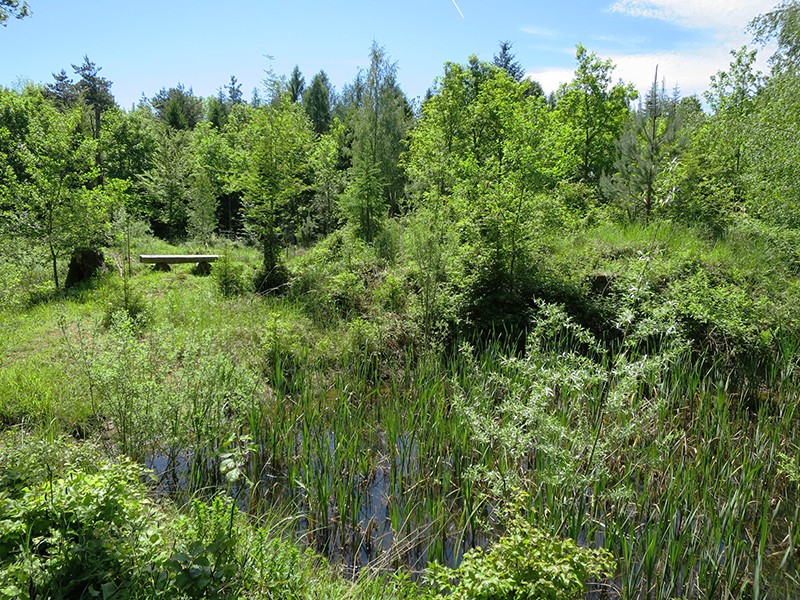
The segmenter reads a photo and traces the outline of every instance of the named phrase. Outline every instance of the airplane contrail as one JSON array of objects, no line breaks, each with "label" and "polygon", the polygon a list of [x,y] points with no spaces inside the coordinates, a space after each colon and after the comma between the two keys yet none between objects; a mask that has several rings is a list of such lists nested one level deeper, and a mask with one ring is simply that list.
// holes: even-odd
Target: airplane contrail
[{"label": "airplane contrail", "polygon": [[452,0],[452,2],[458,11],[462,18],[463,20],[464,16],[464,15],[460,8],[456,2],[456,0]]}]

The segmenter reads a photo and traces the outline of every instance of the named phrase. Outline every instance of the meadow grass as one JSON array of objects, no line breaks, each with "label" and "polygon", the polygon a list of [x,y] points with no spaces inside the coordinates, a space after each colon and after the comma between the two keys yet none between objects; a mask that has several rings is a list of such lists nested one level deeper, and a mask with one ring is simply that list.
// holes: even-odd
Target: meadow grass
[{"label": "meadow grass", "polygon": [[[397,341],[403,316],[373,305],[370,296],[385,278],[362,265],[360,289],[343,280],[327,291],[316,287],[316,274],[305,277],[317,297],[220,295],[213,278],[194,277],[187,265],[165,274],[137,266],[130,282],[145,301],[146,320],[140,323],[120,313],[103,323],[112,296],[118,292],[111,274],[90,290],[2,313],[2,420],[42,428],[54,426],[98,437],[111,454],[122,453],[156,468],[161,488],[181,504],[226,491],[251,515],[292,514],[291,534],[328,557],[349,575],[423,571],[431,561],[456,565],[470,548],[487,545],[505,530],[501,512],[511,498],[526,497],[525,518],[542,531],[610,551],[616,557],[616,573],[592,588],[598,596],[633,598],[791,597],[800,590],[797,548],[800,538],[800,431],[796,428],[798,393],[796,344],[790,336],[776,337],[779,350],[758,384],[742,387],[725,360],[698,360],[696,349],[680,340],[627,329],[621,339],[607,341],[570,318],[562,308],[542,302],[522,353],[516,344],[461,339],[434,351]],[[702,254],[708,262],[749,270],[733,242],[706,242],[680,228],[650,226],[626,231],[601,229],[593,239],[604,261],[663,247],[663,261],[683,261]],[[672,268],[657,257],[644,273],[650,283]],[[634,261],[627,278],[638,283],[644,261]],[[258,264],[252,252],[234,250],[246,264]],[[365,589],[381,584],[365,577]]]}]

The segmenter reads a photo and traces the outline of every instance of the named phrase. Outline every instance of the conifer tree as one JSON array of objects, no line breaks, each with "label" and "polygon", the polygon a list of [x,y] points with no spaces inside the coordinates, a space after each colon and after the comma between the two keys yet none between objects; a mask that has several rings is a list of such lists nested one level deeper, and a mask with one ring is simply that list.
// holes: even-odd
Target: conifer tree
[{"label": "conifer tree", "polygon": [[288,84],[288,89],[290,100],[294,103],[299,102],[302,98],[305,87],[305,81],[299,68],[299,66],[295,65],[290,77]]},{"label": "conifer tree", "polygon": [[313,78],[309,87],[303,95],[303,105],[315,132],[319,135],[326,134],[330,126],[331,116],[331,109],[333,97],[333,91],[327,75],[324,71],[320,71]]},{"label": "conifer tree", "polygon": [[616,141],[617,159],[614,164],[616,171],[611,178],[603,177],[601,183],[602,190],[627,211],[629,219],[642,214],[646,219],[651,216],[659,200],[658,193],[659,178],[662,171],[677,154],[679,150],[678,136],[679,126],[677,103],[667,97],[664,85],[659,86],[657,67],[654,78],[643,105],[633,114],[620,138]]},{"label": "conifer tree", "polygon": [[101,123],[101,116],[104,111],[117,105],[110,91],[112,82],[98,75],[102,68],[97,66],[84,55],[84,62],[80,65],[72,65],[75,74],[81,76],[76,85],[76,89],[87,105],[92,108],[93,135],[95,139],[100,139]]}]

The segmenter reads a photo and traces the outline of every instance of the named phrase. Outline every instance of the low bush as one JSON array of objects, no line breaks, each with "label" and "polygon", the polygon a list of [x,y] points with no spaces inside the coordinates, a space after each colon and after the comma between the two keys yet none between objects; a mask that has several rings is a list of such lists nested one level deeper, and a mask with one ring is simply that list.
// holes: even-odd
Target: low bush
[{"label": "low bush", "polygon": [[535,528],[519,515],[511,520],[507,533],[496,541],[487,552],[478,547],[466,553],[460,566],[454,569],[435,564],[428,568],[425,578],[438,593],[434,597],[455,600],[489,599],[496,600],[565,600],[578,598],[585,592],[590,579],[610,576],[614,570],[614,559],[607,551],[591,549],[579,546],[571,539],[558,539]]}]

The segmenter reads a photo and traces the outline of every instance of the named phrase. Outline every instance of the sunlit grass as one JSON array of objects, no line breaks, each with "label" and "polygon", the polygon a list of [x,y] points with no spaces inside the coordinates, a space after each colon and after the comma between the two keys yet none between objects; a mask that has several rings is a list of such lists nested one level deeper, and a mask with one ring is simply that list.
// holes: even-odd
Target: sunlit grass
[{"label": "sunlit grass", "polygon": [[[628,598],[790,596],[798,590],[797,546],[800,541],[798,483],[789,476],[799,463],[797,348],[791,337],[775,337],[777,351],[759,388],[738,386],[725,361],[699,360],[690,346],[626,329],[620,339],[603,341],[553,306],[542,304],[524,353],[500,343],[454,343],[435,353],[397,344],[390,325],[403,317],[379,311],[357,317],[337,306],[312,308],[291,296],[221,296],[212,278],[193,276],[188,265],[163,274],[137,266],[130,284],[143,298],[148,319],[140,325],[118,315],[109,327],[102,324],[118,275],[110,274],[89,291],[41,302],[21,311],[2,313],[0,405],[4,422],[65,429],[98,436],[112,453],[125,453],[157,469],[161,488],[181,503],[227,490],[253,515],[292,514],[292,533],[354,575],[361,571],[423,570],[431,560],[455,564],[470,547],[487,545],[504,529],[496,510],[521,490],[528,494],[527,518],[542,531],[612,551],[617,560],[617,574],[597,589]],[[601,229],[591,244],[618,261],[625,252],[658,257],[659,243],[674,257],[706,255],[708,263],[740,265],[735,244],[702,241],[676,225],[623,230]],[[250,484],[231,484],[220,468],[236,456]],[[257,265],[257,253],[239,248],[238,257]],[[647,263],[636,257],[631,268],[633,282]],[[645,277],[657,278],[662,263],[646,267]]]}]

